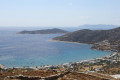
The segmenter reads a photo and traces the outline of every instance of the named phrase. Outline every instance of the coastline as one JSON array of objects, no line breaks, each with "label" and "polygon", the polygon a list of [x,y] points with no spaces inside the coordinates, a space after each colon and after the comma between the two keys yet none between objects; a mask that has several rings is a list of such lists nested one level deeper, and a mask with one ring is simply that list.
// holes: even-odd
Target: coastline
[{"label": "coastline", "polygon": [[[112,52],[111,54],[103,56],[104,57],[93,58],[79,61],[72,62],[72,64],[80,62],[79,63],[86,61],[84,62],[97,59],[101,59],[105,57],[109,57],[109,56],[117,54],[115,53],[117,52]],[[47,41],[58,42],[71,43],[78,44],[87,45],[91,45],[93,44],[89,44],[76,42],[63,41],[50,39],[50,40]],[[45,65],[41,67],[45,67],[48,66],[46,67],[51,66],[59,66],[57,65],[47,65],[49,66]],[[58,65],[63,65],[67,63],[68,64],[71,62],[67,62],[65,63],[60,64]],[[16,68],[24,68],[24,66],[20,66],[22,67],[13,67]],[[14,68],[12,67],[6,67],[5,65],[6,70],[8,68]],[[37,68],[35,67],[29,66],[29,68]],[[41,66],[36,66],[39,67]],[[1,65],[2,65],[2,64],[1,63]]]},{"label": "coastline", "polygon": [[[75,44],[89,45],[92,46],[93,44],[87,44],[87,43],[71,42],[71,41],[60,41],[60,40],[53,40],[53,39],[47,41],[53,41],[53,42],[65,42],[65,43],[75,43]],[[114,52],[114,51],[111,50],[100,50],[100,49],[95,49],[91,47],[90,49],[92,49],[92,50],[107,51],[107,52]],[[116,52],[116,51],[115,52]]]},{"label": "coastline", "polygon": [[[111,52],[113,53],[102,57],[89,59],[78,61],[72,63],[75,63],[80,62],[80,63],[85,61],[86,62],[87,61],[99,59],[109,58],[113,56],[117,55],[118,52],[114,52],[110,51],[111,50],[100,50],[103,51]],[[76,42],[64,41],[56,40],[50,39],[52,40],[48,40],[51,41],[59,42],[72,43],[78,44],[89,45],[94,45],[92,44],[82,43]],[[93,49],[96,50],[98,49]],[[68,61],[68,63],[69,63],[69,62]],[[63,64],[64,64],[64,63],[63,62]]]},{"label": "coastline", "polygon": [[[92,61],[91,60],[94,61],[92,60],[103,59],[107,57],[108,58],[112,56],[112,55],[116,55],[118,53],[116,52],[112,52],[111,54],[103,56],[103,57],[94,58],[83,60],[70,63],[70,62],[65,63],[57,65],[47,65],[49,66],[45,65],[41,67],[45,67],[58,66],[68,64],[80,63]],[[74,42],[65,41],[53,40],[47,40],[50,41],[60,42],[71,43],[80,44],[87,45],[91,45],[89,44],[82,43]],[[33,67],[29,66],[29,68],[35,69],[37,67]],[[22,67],[13,67],[16,68],[24,68],[24,66],[20,66]],[[7,67],[10,68],[14,68],[12,67]],[[36,66],[39,67],[40,69],[40,66]],[[7,68],[6,66],[5,68]]]},{"label": "coastline", "polygon": [[95,60],[95,61],[99,59],[99,60],[102,59],[107,59],[117,55],[118,52],[114,52],[110,54],[102,57],[94,58],[83,60],[74,62],[74,63],[78,63],[89,62]]},{"label": "coastline", "polygon": [[[69,65],[74,64],[78,63],[76,64],[83,63],[81,64],[88,63],[93,63],[94,61],[101,60],[105,60],[106,59],[107,60],[112,57],[117,55],[118,53],[119,52],[114,52],[110,54],[102,57],[94,58],[84,60],[72,62],[73,63],[69,62],[57,65],[47,65],[34,67],[29,66],[27,67],[22,66],[20,67],[5,67],[5,66],[2,68],[4,69],[15,68],[19,68],[23,69],[21,68],[28,69],[26,68],[35,69],[46,69],[52,67],[65,66],[69,66],[67,65],[71,66]],[[1,63],[0,65],[2,65],[3,66]]]},{"label": "coastline", "polygon": [[52,39],[47,41],[58,42],[70,43],[80,44],[87,45],[93,45],[91,44],[84,43],[74,42],[66,41],[54,40]]},{"label": "coastline", "polygon": [[[68,43],[80,44],[84,45],[88,45],[92,46],[93,44],[82,43],[76,42],[65,41],[55,40],[52,39],[47,41],[57,42],[61,42]],[[111,50],[100,50],[98,51],[102,51],[113,52]],[[97,50],[99,49],[95,49],[89,48],[93,50]]]}]

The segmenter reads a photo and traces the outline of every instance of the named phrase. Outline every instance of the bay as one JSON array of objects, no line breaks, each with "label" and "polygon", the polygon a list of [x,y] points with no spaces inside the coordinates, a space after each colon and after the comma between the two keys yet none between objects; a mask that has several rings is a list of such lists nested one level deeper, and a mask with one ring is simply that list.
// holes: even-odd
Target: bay
[{"label": "bay", "polygon": [[74,62],[88,59],[97,58],[111,54],[111,52],[103,51],[94,50],[90,49],[91,45],[83,44],[73,43],[65,42],[51,41],[51,39],[57,36],[64,35],[62,34],[17,34],[14,32],[1,32],[0,35],[0,56],[1,54],[0,60],[0,64],[2,64],[7,67],[17,67],[30,66],[32,67],[46,65],[58,65],[69,62]]}]

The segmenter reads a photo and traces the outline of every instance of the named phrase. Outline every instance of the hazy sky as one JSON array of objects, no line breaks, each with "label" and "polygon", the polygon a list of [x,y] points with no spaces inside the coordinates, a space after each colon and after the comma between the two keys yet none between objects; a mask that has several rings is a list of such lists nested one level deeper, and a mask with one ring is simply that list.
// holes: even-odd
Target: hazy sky
[{"label": "hazy sky", "polygon": [[0,0],[0,26],[77,26],[85,24],[111,24],[120,25],[120,0]]}]

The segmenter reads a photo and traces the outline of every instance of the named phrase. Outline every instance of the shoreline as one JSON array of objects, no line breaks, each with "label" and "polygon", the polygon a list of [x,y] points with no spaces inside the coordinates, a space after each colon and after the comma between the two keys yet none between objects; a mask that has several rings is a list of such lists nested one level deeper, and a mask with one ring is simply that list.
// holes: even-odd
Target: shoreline
[{"label": "shoreline", "polygon": [[[52,39],[47,41],[57,42],[61,42],[68,43],[80,44],[84,45],[88,45],[92,46],[93,44],[82,43],[76,42],[65,41],[55,40]],[[114,51],[108,50],[104,50],[92,49],[93,50],[104,51],[108,52],[112,52]],[[90,49],[91,49],[91,48],[90,47]]]},{"label": "shoreline", "polygon": [[[106,56],[107,58],[110,57],[112,55],[116,55],[118,53],[116,52],[112,52],[111,54],[103,56],[104,57],[93,58],[79,61],[72,62],[71,64],[78,63],[80,63],[92,60],[101,59],[105,58]],[[71,43],[77,44],[88,45],[93,45],[91,44],[82,43],[76,42],[72,42],[66,41],[52,40],[53,39],[47,41],[58,42]],[[58,66],[66,64],[70,64],[70,62],[65,62],[67,63],[63,63],[58,65],[51,65],[37,66],[38,67],[45,67],[48,66],[46,67],[51,66]],[[4,69],[13,68],[24,68],[26,66],[16,67],[12,66],[14,67],[9,67],[3,66],[6,68]],[[37,67],[28,66],[28,67],[33,69]],[[110,52],[112,51],[108,51],[106,52]],[[2,63],[1,65],[3,65]],[[104,51],[104,50],[103,49],[103,51]]]},{"label": "shoreline", "polygon": [[[107,59],[116,55],[117,55],[118,52],[114,52],[110,54],[102,57],[94,58],[84,60],[72,62],[73,63],[69,62],[57,65],[50,65],[38,66],[34,67],[30,66],[24,67],[26,66],[16,67],[6,67],[4,66],[4,69],[14,68],[18,68],[23,69],[21,68],[25,69],[27,68],[34,69],[38,69],[36,68],[40,69],[44,68],[43,69],[51,67],[63,66],[64,64],[64,66],[67,65],[67,66],[72,64],[76,64],[77,62],[77,64],[81,63],[92,62],[94,61]],[[4,65],[3,64],[0,64],[0,65]]]},{"label": "shoreline", "polygon": [[70,43],[80,44],[87,45],[93,45],[91,44],[84,43],[74,42],[66,41],[54,40],[52,39],[47,41],[58,42]]},{"label": "shoreline", "polygon": [[60,66],[67,65],[67,66],[72,64],[76,64],[77,62],[77,64],[81,63],[92,62],[94,61],[107,59],[113,56],[117,55],[118,52],[112,52],[111,54],[103,56],[103,57],[92,58],[83,60],[77,61],[70,63],[72,62],[68,62],[57,65],[43,65],[34,67],[30,66],[25,67],[27,66],[16,67],[12,66],[14,67],[7,67],[2,64],[0,64],[1,65],[5,66],[4,67],[4,69],[14,68],[27,69],[27,68],[34,69],[46,69],[47,68]]}]

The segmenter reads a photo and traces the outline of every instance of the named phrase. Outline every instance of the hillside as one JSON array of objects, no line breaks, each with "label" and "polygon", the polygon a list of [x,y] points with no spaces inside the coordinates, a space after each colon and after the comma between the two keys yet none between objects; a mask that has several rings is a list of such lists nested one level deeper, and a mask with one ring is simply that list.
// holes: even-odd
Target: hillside
[{"label": "hillside", "polygon": [[67,33],[67,31],[61,29],[55,28],[51,29],[49,29],[41,30],[29,31],[24,30],[24,31],[19,32],[18,34],[58,34]]},{"label": "hillside", "polygon": [[108,30],[90,30],[86,29],[80,30],[73,32],[65,34],[65,35],[53,38],[53,40],[66,41],[75,42],[82,43],[93,44],[98,43],[101,44],[99,43],[105,40],[108,40],[106,41],[110,43],[110,45],[114,46],[112,45],[118,46],[118,45],[120,42],[120,27],[119,27],[117,28],[116,28]]},{"label": "hillside", "polygon": [[97,73],[91,74],[93,73],[89,74],[91,73],[84,73],[72,72],[68,72],[62,71],[64,72],[58,72],[55,70],[26,70],[22,69],[18,68],[20,69],[10,69],[7,71],[0,72],[0,80],[112,80],[110,79],[114,80],[118,80],[114,78],[107,75],[108,76],[98,75]]}]

